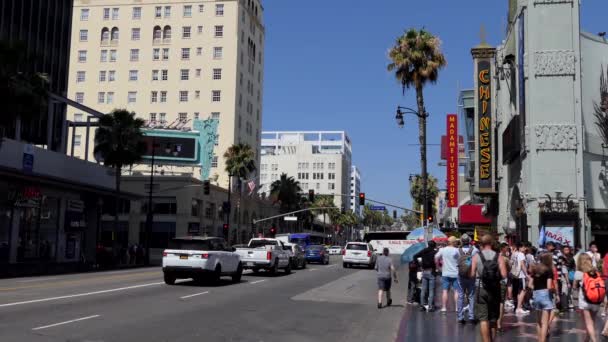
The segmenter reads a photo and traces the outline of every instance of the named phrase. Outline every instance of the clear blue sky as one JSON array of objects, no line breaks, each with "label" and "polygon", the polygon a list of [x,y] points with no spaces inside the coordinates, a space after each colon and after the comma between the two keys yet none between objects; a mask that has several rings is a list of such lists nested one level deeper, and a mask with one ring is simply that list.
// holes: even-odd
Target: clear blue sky
[{"label": "clear blue sky", "polygon": [[[410,27],[424,27],[441,38],[448,65],[441,73],[439,82],[425,89],[426,108],[431,114],[428,126],[428,144],[438,144],[445,129],[445,114],[457,112],[457,98],[459,89],[472,87],[473,73],[470,48],[479,42],[480,25],[485,25],[488,43],[496,46],[504,37],[508,0],[428,0],[424,1],[402,0],[310,0],[304,1],[282,0],[264,0],[266,32],[263,130],[346,130],[353,143],[353,164],[358,166],[362,173],[362,187],[369,198],[411,206],[408,179],[409,173],[419,173],[419,147],[412,145],[418,143],[417,117],[408,115],[404,129],[397,128],[394,117],[397,104],[412,107],[416,106],[412,92],[402,96],[400,86],[386,70],[388,49],[392,46],[397,36]],[[603,17],[608,9],[606,0],[592,0],[582,2],[582,30],[594,33],[608,30]],[[441,184],[445,184],[445,168],[437,166],[439,159],[439,146],[428,146],[428,171],[439,179]]]}]

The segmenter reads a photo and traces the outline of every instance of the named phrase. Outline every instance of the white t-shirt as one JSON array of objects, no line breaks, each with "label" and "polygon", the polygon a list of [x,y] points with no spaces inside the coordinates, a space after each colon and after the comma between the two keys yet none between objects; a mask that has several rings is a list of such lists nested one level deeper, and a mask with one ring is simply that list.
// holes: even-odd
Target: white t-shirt
[{"label": "white t-shirt", "polygon": [[449,246],[442,248],[437,252],[435,256],[435,260],[442,260],[442,276],[445,277],[456,278],[458,275],[458,257],[459,259],[458,249],[452,246]]},{"label": "white t-shirt", "polygon": [[[521,279],[526,279],[526,274],[525,270],[526,266],[526,258],[524,254],[524,253],[518,251],[517,253],[516,251],[515,261],[516,259],[517,264],[520,268],[520,272],[518,278]],[[523,265],[522,267],[522,263],[523,261]]]},{"label": "white t-shirt", "polygon": [[601,259],[601,257],[599,253],[595,253],[595,256],[593,252],[589,251],[585,253],[587,254],[591,257],[592,261],[592,263],[593,267],[597,269],[599,259],[600,261]]}]

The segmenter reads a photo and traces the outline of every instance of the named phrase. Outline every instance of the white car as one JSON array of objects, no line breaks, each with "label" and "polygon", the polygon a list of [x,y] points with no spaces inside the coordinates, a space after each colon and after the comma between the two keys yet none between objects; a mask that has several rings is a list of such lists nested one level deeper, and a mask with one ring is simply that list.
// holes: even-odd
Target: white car
[{"label": "white car", "polygon": [[330,255],[340,255],[342,252],[343,247],[339,246],[332,246],[328,248],[328,250]]},{"label": "white car", "polygon": [[218,281],[221,276],[231,276],[233,282],[240,282],[243,270],[243,267],[239,256],[232,247],[228,247],[223,238],[213,237],[205,238],[203,237],[185,237],[181,238],[176,238],[170,241],[169,248],[163,251],[162,266],[165,284],[173,285],[178,278],[191,278],[198,282],[208,277],[213,281]]},{"label": "white car", "polygon": [[373,248],[369,243],[361,242],[348,242],[345,247],[343,254],[343,267],[346,268],[351,267],[355,265],[362,265],[366,266],[371,269],[375,267],[376,259],[376,254]]}]

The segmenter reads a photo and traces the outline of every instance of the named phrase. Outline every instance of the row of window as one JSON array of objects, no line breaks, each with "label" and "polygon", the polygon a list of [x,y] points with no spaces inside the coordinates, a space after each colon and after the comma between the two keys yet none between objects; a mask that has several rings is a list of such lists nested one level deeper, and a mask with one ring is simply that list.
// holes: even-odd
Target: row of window
[{"label": "row of window", "polygon": [[[98,82],[104,82],[108,81],[112,82],[116,80],[116,70],[103,70],[99,71]],[[163,69],[161,70],[152,70],[152,80],[157,81],[161,80],[166,82],[168,79],[168,69]],[[214,68],[211,76],[212,80],[222,80],[222,68]],[[180,69],[180,80],[185,81],[190,80],[190,69]],[[86,82],[86,71],[77,71],[76,76],[76,83]],[[139,81],[139,70],[129,70],[129,81]],[[195,69],[195,77],[200,78],[201,76],[201,69]]]},{"label": "row of window", "polygon": [[[97,103],[102,104],[114,104],[114,92],[98,92],[98,98]],[[167,99],[167,91],[151,91],[151,102],[155,103],[157,102],[164,103]],[[137,102],[137,91],[129,91],[127,95],[127,103],[132,104]],[[221,102],[221,90],[212,90],[211,95],[211,102]],[[189,102],[189,91],[178,91],[179,96],[178,98],[179,102]],[[76,92],[75,97],[75,101],[82,104],[84,102],[85,92]],[[200,99],[200,91],[195,91],[195,99]],[[115,75],[111,74],[107,74],[114,79]],[[80,78],[80,75],[76,76]]]},{"label": "row of window", "polygon": [[[119,40],[119,30],[116,26],[111,29],[104,27],[101,31],[101,35],[100,40],[102,45],[110,43],[113,44],[117,44]],[[169,42],[172,35],[170,26],[165,26],[164,30],[161,30],[160,26],[156,26],[153,31],[153,41],[156,42],[161,39],[165,42]],[[214,30],[214,38],[224,38],[224,25],[215,25]],[[139,41],[141,38],[141,28],[131,28],[131,41]],[[88,29],[81,29],[79,32],[79,41],[84,42],[88,42],[89,37],[89,33]],[[191,26],[184,26],[182,29],[182,39],[191,39],[192,35],[191,30]],[[198,34],[203,34],[203,26],[198,26]]]},{"label": "row of window", "polygon": [[[104,49],[100,51],[100,62],[117,62],[118,56],[117,50],[113,49],[110,50]],[[129,49],[129,58],[131,62],[136,62],[140,60],[140,49]],[[88,54],[87,50],[78,50],[78,63],[86,63]],[[191,52],[191,48],[181,48],[181,60],[190,60]],[[213,52],[213,59],[219,59],[223,58],[223,47],[214,47]],[[155,62],[161,60],[161,48],[153,48],[152,58]],[[169,61],[170,52],[169,48],[162,48],[162,61]],[[196,56],[202,56],[202,48],[198,47],[196,51]]]},{"label": "row of window", "polygon": [[[103,20],[118,20],[119,18],[120,8],[102,8],[102,16]],[[154,18],[170,18],[172,7],[170,6],[164,6],[164,12],[162,6],[155,6],[154,13]],[[142,19],[142,7],[133,7],[132,10],[131,19],[136,20]],[[182,12],[183,17],[188,18],[192,17],[193,9],[193,5],[183,5]],[[80,21],[88,21],[91,14],[90,8],[84,8],[80,10]],[[215,16],[224,16],[224,4],[215,4]],[[204,4],[199,4],[198,9],[198,13],[204,13]]]},{"label": "row of window", "polygon": [[[322,162],[313,162],[313,170],[323,170],[324,168],[324,163]],[[301,162],[299,163],[298,164],[298,170],[304,170],[309,169],[310,164],[307,162]],[[334,162],[329,162],[328,165],[328,169],[333,171],[336,167],[336,163]]]}]

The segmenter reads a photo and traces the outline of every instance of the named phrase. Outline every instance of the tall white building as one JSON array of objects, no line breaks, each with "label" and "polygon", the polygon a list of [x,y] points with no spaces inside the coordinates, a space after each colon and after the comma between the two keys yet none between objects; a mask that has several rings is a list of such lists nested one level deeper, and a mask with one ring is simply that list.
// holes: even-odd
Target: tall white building
[{"label": "tall white building", "polygon": [[[200,151],[202,155],[209,154],[209,159],[188,164],[166,158],[158,167],[165,174],[187,175],[201,179],[201,165],[211,164],[210,178],[218,178],[218,184],[227,187],[223,153],[234,143],[245,143],[253,146],[259,166],[259,150],[262,118],[264,41],[263,8],[259,0],[74,0],[68,98],[106,113],[116,108],[126,108],[146,120],[148,128],[166,135],[192,130],[198,121],[210,118],[219,120],[214,151]],[[85,132],[83,128],[78,128],[69,143],[74,143],[74,154],[84,158]],[[67,119],[77,122],[86,120],[86,114],[70,108]],[[149,166],[136,164],[134,171],[148,172]],[[88,158],[93,160],[91,133]]]},{"label": "tall white building", "polygon": [[260,191],[269,194],[271,184],[280,178],[282,172],[292,177],[299,182],[304,193],[312,188],[316,194],[327,195],[334,195],[334,202],[337,207],[346,210],[350,208],[349,200],[352,151],[350,140],[345,131],[308,131],[302,132],[283,131],[279,132],[262,132],[262,139],[260,173]]},{"label": "tall white building", "polygon": [[361,208],[358,197],[361,190],[361,177],[360,173],[359,168],[354,165],[351,167],[350,186],[350,210],[355,214],[360,217],[362,216]]}]

